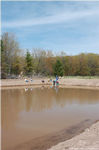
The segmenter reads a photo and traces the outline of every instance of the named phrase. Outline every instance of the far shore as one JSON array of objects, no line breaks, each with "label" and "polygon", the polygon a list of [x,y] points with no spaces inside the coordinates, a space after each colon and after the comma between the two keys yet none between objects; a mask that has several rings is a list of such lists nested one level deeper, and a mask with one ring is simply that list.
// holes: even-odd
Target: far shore
[{"label": "far shore", "polygon": [[[52,86],[53,84],[53,82],[49,80],[51,79],[49,78],[32,78],[32,82],[31,79],[28,79],[29,82],[25,82],[25,79],[2,79],[1,81],[1,85],[2,89],[7,88],[13,88],[11,87],[15,88],[28,87],[34,86],[32,87],[47,86]],[[59,87],[74,88],[82,88],[95,89],[99,89],[99,80],[98,78],[92,79],[94,78],[90,79],[76,78],[77,77],[73,78],[67,78],[63,77],[59,79]],[[44,83],[41,81],[44,80]],[[53,78],[52,80],[54,80]]]}]

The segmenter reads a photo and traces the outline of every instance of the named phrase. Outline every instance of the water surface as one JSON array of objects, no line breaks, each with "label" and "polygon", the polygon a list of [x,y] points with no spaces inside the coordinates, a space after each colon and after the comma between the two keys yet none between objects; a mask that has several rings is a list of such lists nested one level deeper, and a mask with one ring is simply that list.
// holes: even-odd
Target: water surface
[{"label": "water surface", "polygon": [[58,88],[51,88],[49,87],[47,88],[42,87],[40,88],[17,89],[12,89],[2,90],[2,144],[2,150],[8,150],[20,144],[36,138],[42,136],[59,131],[63,129],[67,128],[80,122],[87,119],[94,120],[98,120],[99,118],[99,90],[78,89]]}]

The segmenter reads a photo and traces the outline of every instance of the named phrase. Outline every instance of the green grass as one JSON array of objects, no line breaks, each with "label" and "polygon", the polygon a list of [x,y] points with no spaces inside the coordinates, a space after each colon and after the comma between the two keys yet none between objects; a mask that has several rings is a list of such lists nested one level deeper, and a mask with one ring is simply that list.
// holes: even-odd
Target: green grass
[{"label": "green grass", "polygon": [[99,76],[64,76],[64,78],[71,78],[84,79],[99,79]]}]

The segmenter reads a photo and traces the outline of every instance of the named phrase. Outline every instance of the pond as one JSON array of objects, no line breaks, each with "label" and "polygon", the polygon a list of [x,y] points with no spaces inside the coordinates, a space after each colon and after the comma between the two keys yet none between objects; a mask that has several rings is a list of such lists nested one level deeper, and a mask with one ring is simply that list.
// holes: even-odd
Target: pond
[{"label": "pond", "polygon": [[70,127],[70,126],[75,125],[85,120],[96,121],[94,120],[99,120],[99,90],[85,89],[66,88],[46,87],[32,88],[31,86],[31,88],[9,89],[2,90],[1,112],[2,114],[2,150],[9,150],[17,148],[18,150],[17,146],[28,141],[47,135],[57,132]]}]

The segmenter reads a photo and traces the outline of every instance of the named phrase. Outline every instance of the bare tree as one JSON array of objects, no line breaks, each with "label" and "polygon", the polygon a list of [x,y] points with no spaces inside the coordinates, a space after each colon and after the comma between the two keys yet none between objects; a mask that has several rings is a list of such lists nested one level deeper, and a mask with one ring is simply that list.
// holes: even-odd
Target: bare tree
[{"label": "bare tree", "polygon": [[20,50],[18,42],[17,42],[15,37],[14,34],[10,33],[4,33],[2,36],[2,40],[1,38],[2,42],[2,46],[3,50],[2,51],[3,55],[5,58],[7,69],[7,73],[10,74],[11,74],[11,69],[12,65],[15,60],[18,55],[19,57],[20,51]]}]

